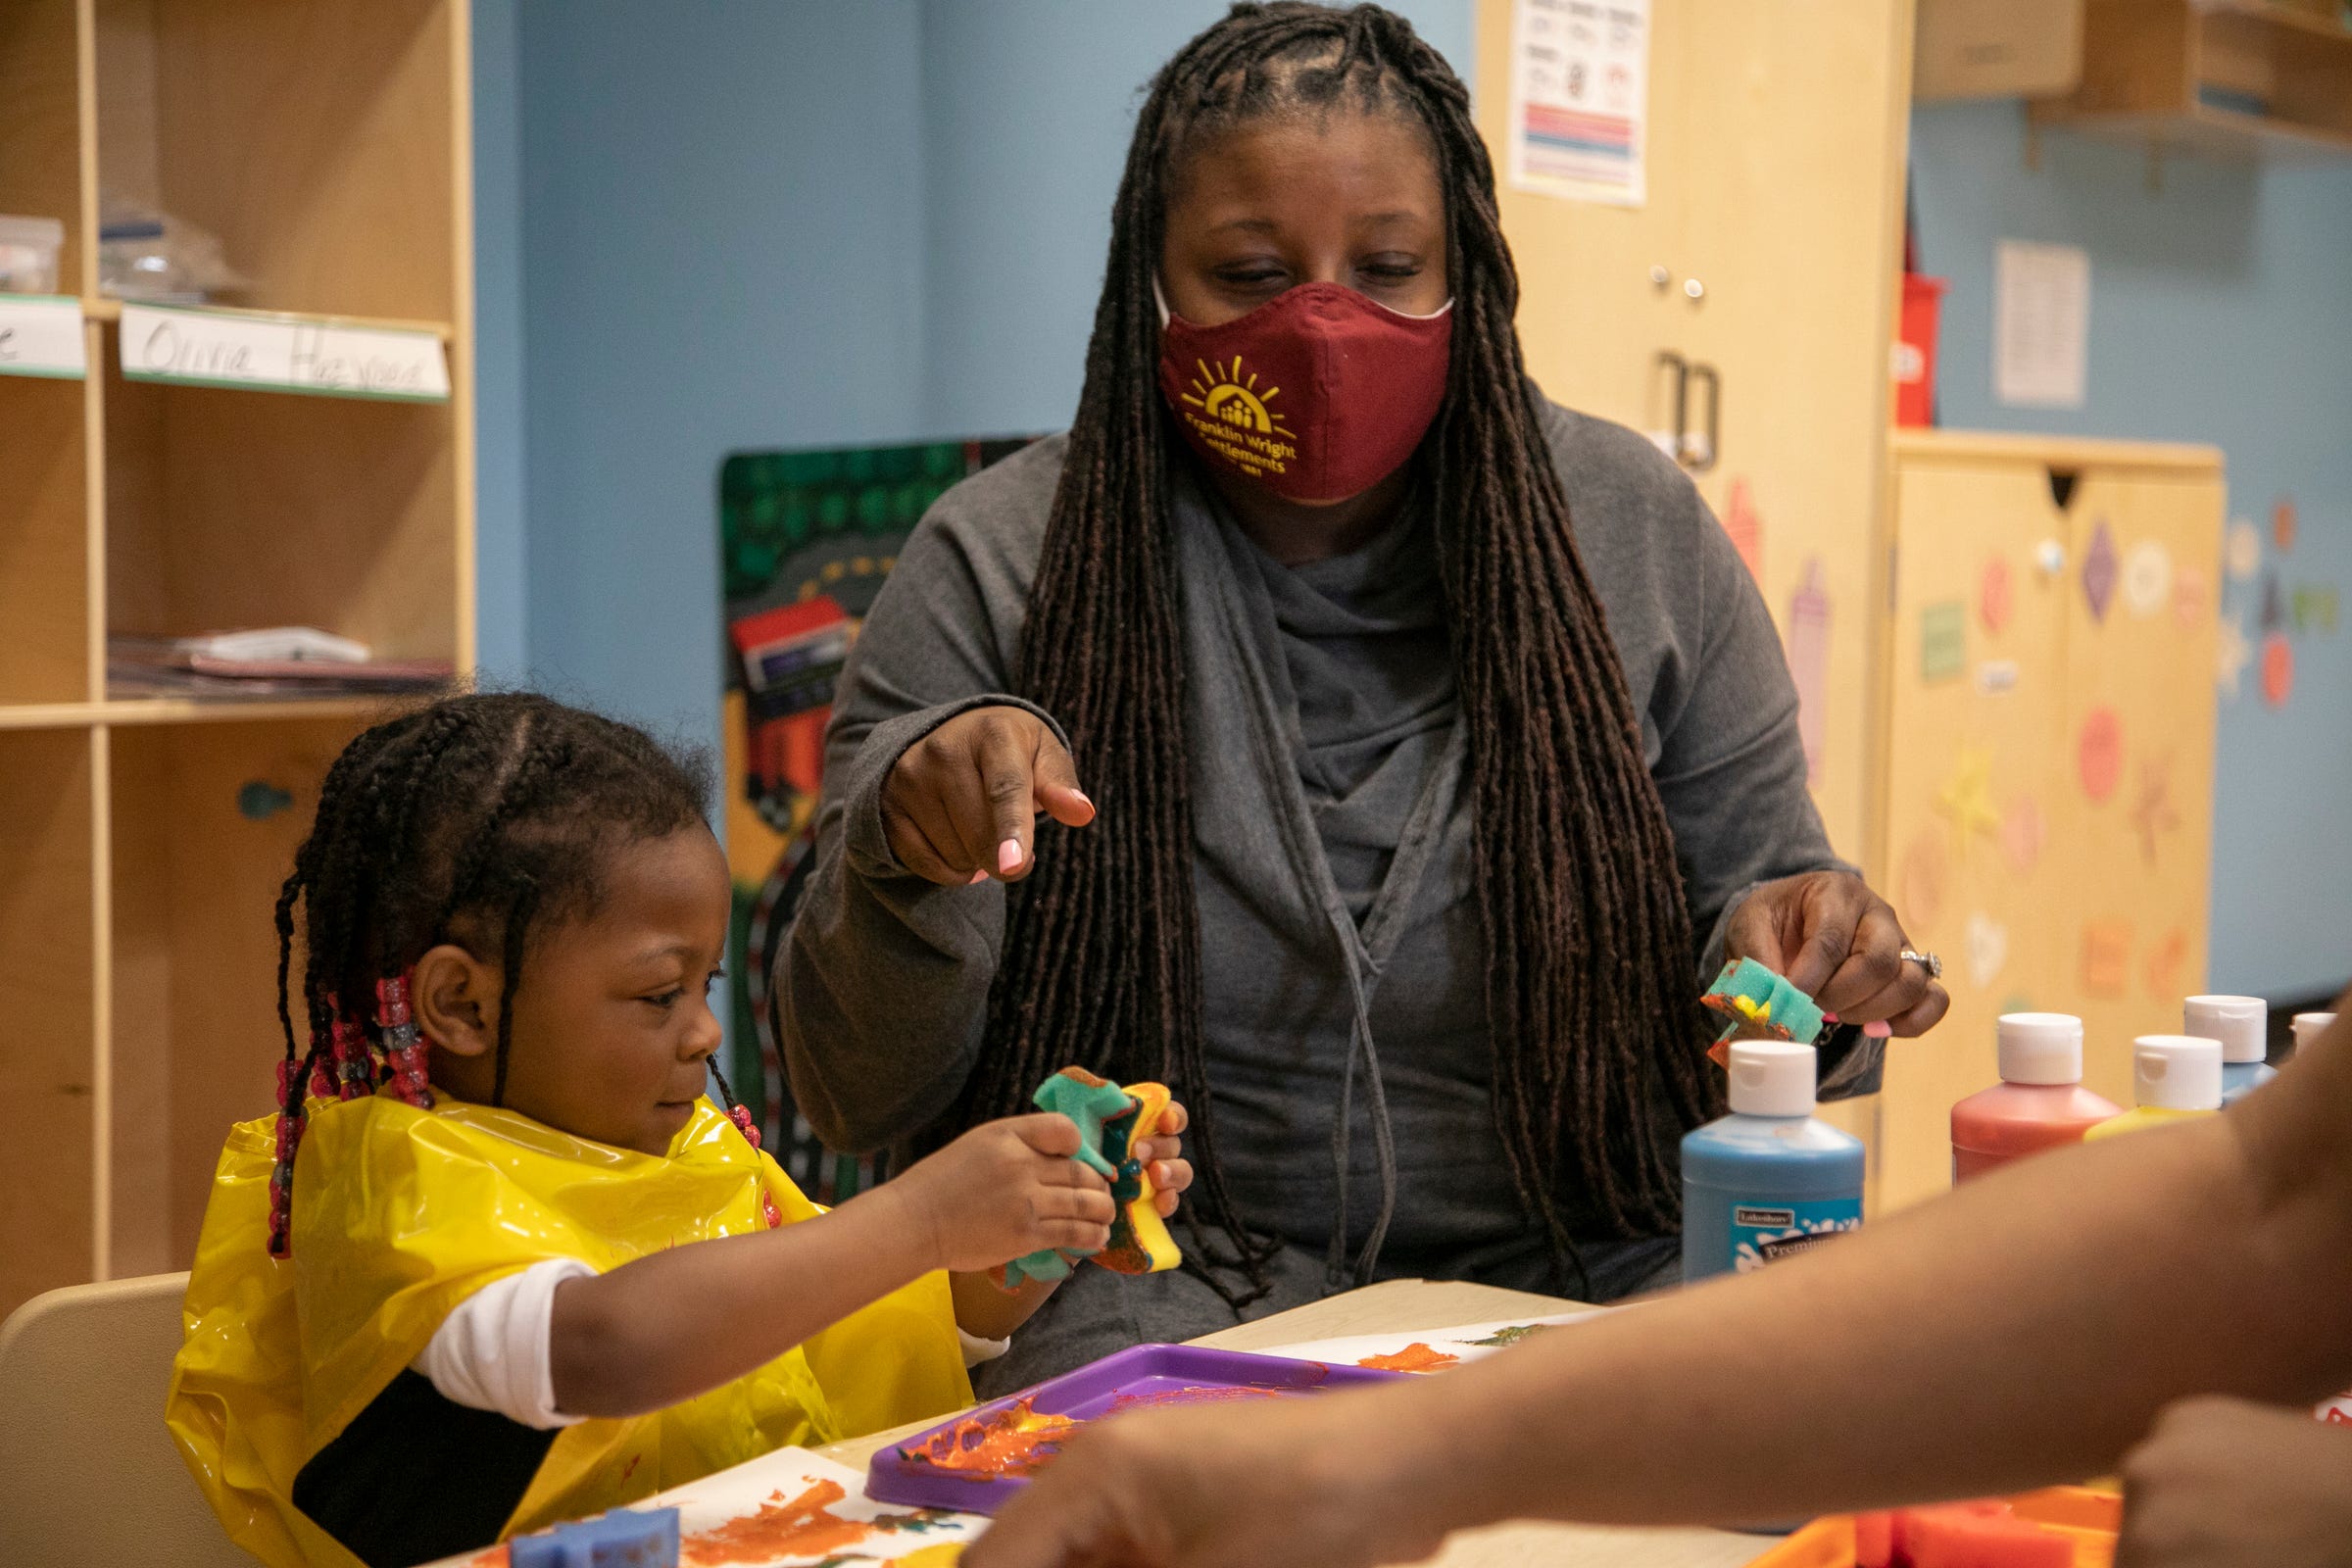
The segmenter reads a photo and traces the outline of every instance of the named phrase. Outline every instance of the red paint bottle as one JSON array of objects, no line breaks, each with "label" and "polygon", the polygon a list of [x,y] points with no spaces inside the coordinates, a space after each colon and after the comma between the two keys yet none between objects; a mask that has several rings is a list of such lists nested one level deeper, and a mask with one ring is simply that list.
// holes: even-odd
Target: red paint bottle
[{"label": "red paint bottle", "polygon": [[2082,1088],[2082,1023],[2077,1016],[2052,1013],[2012,1013],[1998,1021],[1998,1064],[2002,1083],[1958,1102],[1950,1111],[1954,1181],[1965,1181],[2020,1157],[2079,1142],[2090,1127],[2122,1113],[2119,1105]]}]

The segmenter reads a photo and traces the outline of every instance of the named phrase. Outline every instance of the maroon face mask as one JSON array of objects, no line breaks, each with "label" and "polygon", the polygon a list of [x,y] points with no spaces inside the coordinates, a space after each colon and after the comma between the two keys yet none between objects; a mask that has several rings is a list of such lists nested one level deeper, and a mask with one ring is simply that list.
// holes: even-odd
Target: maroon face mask
[{"label": "maroon face mask", "polygon": [[1406,317],[1335,282],[1310,282],[1293,288],[1241,318],[1206,327],[1169,314],[1163,323],[1159,374],[1160,388],[1190,445],[1208,464],[1250,479],[1294,502],[1331,502],[1359,494],[1394,472],[1410,457],[1437,412],[1446,391],[1451,324],[1450,304],[1431,317]]}]

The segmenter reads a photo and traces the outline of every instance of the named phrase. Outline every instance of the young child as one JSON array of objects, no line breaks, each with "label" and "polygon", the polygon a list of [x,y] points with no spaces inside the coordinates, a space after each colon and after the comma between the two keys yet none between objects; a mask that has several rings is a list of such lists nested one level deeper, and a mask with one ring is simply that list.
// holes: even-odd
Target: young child
[{"label": "young child", "polygon": [[[723,856],[702,814],[708,777],[633,729],[534,696],[466,696],[374,727],[336,760],[278,905],[281,1111],[230,1133],[202,1230],[167,1414],[172,1432],[233,1540],[271,1565],[417,1563],[648,1494],[786,1445],[823,1443],[948,1411],[970,1400],[966,1371],[1035,1310],[1051,1283],[1005,1295],[978,1273],[1040,1248],[1100,1249],[1114,1211],[1105,1183],[1075,1160],[1075,1125],[1043,1113],[989,1123],[829,1213],[815,1208],[758,1146],[749,1118],[719,1079],[731,1117],[702,1098],[721,1032],[706,997],[726,945],[731,898]],[[1141,1148],[1170,1211],[1192,1173],[1167,1137]],[[288,984],[297,946],[310,1051],[297,1060]]]}]

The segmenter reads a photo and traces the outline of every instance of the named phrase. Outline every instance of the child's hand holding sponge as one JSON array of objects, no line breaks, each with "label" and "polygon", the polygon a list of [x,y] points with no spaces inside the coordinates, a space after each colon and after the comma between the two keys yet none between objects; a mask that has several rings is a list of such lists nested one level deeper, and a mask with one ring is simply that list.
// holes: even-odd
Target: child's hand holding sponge
[{"label": "child's hand holding sponge", "polygon": [[[1163,1220],[1175,1207],[1175,1196],[1190,1180],[1189,1164],[1173,1158],[1175,1138],[1186,1126],[1186,1113],[1164,1086],[1153,1083],[1120,1086],[1072,1065],[1050,1077],[1033,1098],[1042,1109],[1065,1114],[1079,1130],[1078,1148],[1070,1156],[1108,1181],[1116,1210],[1105,1245],[1099,1249],[1045,1249],[1014,1258],[996,1277],[1008,1291],[1028,1280],[1059,1280],[1071,1272],[1068,1252],[1078,1252],[1116,1272],[1138,1274],[1175,1268],[1182,1256]],[[1170,1179],[1164,1191],[1152,1176],[1155,1166]]]}]

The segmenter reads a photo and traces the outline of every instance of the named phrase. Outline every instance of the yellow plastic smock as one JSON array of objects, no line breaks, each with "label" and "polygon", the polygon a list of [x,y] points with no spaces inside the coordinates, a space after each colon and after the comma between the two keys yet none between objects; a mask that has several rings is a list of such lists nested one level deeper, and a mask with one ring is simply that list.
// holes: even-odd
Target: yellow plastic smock
[{"label": "yellow plastic smock", "polygon": [[[577,1258],[604,1272],[666,1247],[766,1229],[759,1191],[763,1183],[789,1225],[822,1213],[714,1107],[704,1102],[663,1157],[619,1150],[560,1132],[514,1112],[441,1098],[429,1111],[384,1096],[315,1104],[296,1166],[292,1257],[278,1261],[266,1250],[274,1117],[235,1126],[220,1158],[182,1315],[187,1338],[176,1359],[166,1413],[171,1432],[232,1540],[274,1568],[356,1564],[354,1557],[291,1502],[298,1472],[419,1354],[454,1306],[490,1282],[550,1258]],[[961,1408],[971,1400],[946,1275],[935,1272],[853,1315],[748,1375],[680,1404],[644,1416],[590,1420],[560,1432],[501,1537],[606,1510],[789,1445],[819,1445]],[[679,1302],[680,1332],[693,1331],[693,1303]]]}]

